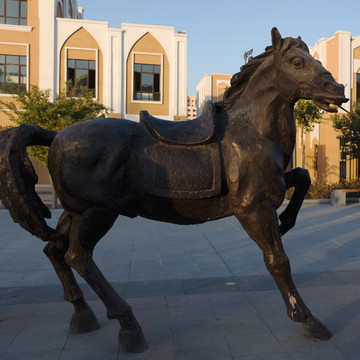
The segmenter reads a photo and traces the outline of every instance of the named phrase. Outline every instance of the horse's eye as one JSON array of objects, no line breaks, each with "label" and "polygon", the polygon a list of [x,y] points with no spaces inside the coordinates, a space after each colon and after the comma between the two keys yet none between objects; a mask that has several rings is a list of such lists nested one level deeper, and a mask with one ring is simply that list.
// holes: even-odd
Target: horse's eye
[{"label": "horse's eye", "polygon": [[301,68],[303,65],[303,60],[301,58],[297,57],[295,57],[292,61],[293,64],[295,68]]}]

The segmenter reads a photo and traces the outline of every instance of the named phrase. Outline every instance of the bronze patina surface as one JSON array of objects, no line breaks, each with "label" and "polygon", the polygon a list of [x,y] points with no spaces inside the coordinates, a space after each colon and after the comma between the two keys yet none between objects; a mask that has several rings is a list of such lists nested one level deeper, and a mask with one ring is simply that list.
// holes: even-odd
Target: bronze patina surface
[{"label": "bronze patina surface", "polygon": [[[234,215],[262,251],[267,269],[277,284],[291,319],[302,323],[305,336],[315,341],[330,338],[331,332],[314,317],[301,298],[292,280],[289,261],[282,246],[281,236],[293,226],[310,182],[308,171],[299,168],[286,172],[294,147],[296,130],[293,110],[297,100],[301,98],[313,100],[326,111],[337,111],[330,104],[340,105],[347,100],[344,96],[344,87],[336,82],[328,71],[310,55],[306,44],[299,38],[283,38],[275,27],[272,31],[272,45],[250,61],[233,77],[222,102],[208,103],[203,116],[191,122],[177,123],[159,120],[143,111],[140,123],[110,118],[79,123],[57,133],[26,124],[0,133],[0,198],[16,222],[47,243],[44,250],[51,261],[64,288],[65,299],[75,306],[70,328],[72,332],[79,333],[91,331],[99,327],[96,317],[86,302],[72,272],[74,268],[89,284],[106,305],[108,319],[118,319],[120,323],[119,343],[128,351],[139,352],[148,348],[143,333],[129,305],[116,293],[95,264],[92,256],[95,245],[105,235],[119,215],[132,217],[141,216],[156,220],[180,224],[195,224]],[[35,192],[36,174],[26,154],[26,147],[33,144],[49,145],[49,169],[56,191],[64,209],[56,229],[49,228],[44,219],[51,216]],[[285,189],[295,187],[294,194],[288,206],[278,218],[276,210],[283,202]]]}]

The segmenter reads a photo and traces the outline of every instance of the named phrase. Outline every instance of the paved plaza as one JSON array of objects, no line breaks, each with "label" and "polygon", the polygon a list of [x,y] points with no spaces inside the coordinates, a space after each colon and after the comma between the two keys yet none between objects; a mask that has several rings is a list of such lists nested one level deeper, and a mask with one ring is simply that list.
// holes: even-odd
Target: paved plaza
[{"label": "paved plaza", "polygon": [[[132,219],[120,217],[110,231],[96,247],[94,257],[100,268],[119,293],[131,304],[149,342],[149,350],[140,354],[128,354],[118,350],[117,341],[119,326],[117,321],[107,319],[104,306],[83,280],[78,279],[87,299],[97,315],[102,328],[92,333],[80,335],[69,334],[68,328],[73,306],[63,300],[62,288],[49,261],[42,251],[44,244],[13,223],[7,211],[0,209],[0,360],[106,360],[110,359],[187,360],[359,360],[360,354],[360,204],[350,204],[345,207],[333,207],[328,204],[306,205],[301,209],[297,226],[283,237],[284,246],[291,263],[294,280],[305,302],[312,311],[333,333],[333,338],[324,342],[312,342],[304,338],[301,325],[293,322],[287,317],[285,307],[275,284],[266,271],[260,251],[233,217],[195,226],[180,226],[155,222],[140,218]],[[54,226],[62,210],[53,210],[50,225]]]}]

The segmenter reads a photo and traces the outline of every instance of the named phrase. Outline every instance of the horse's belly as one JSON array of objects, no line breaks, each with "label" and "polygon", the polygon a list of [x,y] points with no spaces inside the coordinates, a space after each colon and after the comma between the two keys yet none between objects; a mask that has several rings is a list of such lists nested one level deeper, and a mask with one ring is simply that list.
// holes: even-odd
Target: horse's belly
[{"label": "horse's belly", "polygon": [[154,220],[178,224],[197,224],[222,218],[233,215],[230,210],[227,196],[218,197],[207,199],[170,199],[151,196],[147,196],[143,199],[133,201],[123,214],[123,215],[127,215],[131,214]]}]

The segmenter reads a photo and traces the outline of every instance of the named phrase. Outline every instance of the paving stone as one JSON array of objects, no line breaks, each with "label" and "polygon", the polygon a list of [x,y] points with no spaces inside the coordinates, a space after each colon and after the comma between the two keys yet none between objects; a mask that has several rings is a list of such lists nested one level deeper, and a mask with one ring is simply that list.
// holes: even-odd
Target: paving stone
[{"label": "paving stone", "polygon": [[220,328],[222,333],[225,337],[230,336],[236,336],[250,334],[266,334],[271,332],[269,328],[265,322],[260,318],[251,318],[246,320],[242,319],[232,319],[218,320],[218,325]]},{"label": "paving stone", "polygon": [[68,335],[67,331],[54,331],[50,332],[25,332],[19,333],[11,344],[7,349],[7,353],[31,353],[33,352],[38,353],[40,350],[44,352],[58,352],[63,349],[67,339]]},{"label": "paving stone", "polygon": [[231,278],[205,278],[201,279],[188,279],[182,281],[184,292],[185,295],[189,294],[205,294],[221,292],[225,292],[238,291],[237,287],[232,285],[233,282]]},{"label": "paving stone", "polygon": [[10,353],[8,352],[0,353],[0,356],[1,360],[58,360],[61,355],[61,351],[43,351],[37,350],[39,351],[25,352]]},{"label": "paving stone", "polygon": [[[75,274],[102,327],[93,333],[77,335],[68,333],[69,322],[73,311],[72,305],[63,300],[63,289],[54,275],[54,270],[42,250],[43,244],[12,223],[6,211],[0,211],[0,244],[4,250],[0,255],[0,356],[1,360],[127,359],[168,360],[320,360],[358,360],[360,351],[360,244],[358,240],[360,213],[360,203],[339,210],[326,205],[305,206],[300,210],[298,225],[283,238],[284,246],[291,260],[294,280],[302,297],[313,313],[327,325],[334,334],[329,341],[315,343],[308,340],[303,336],[301,324],[291,321],[287,316],[284,302],[273,280],[266,270],[261,253],[255,243],[250,240],[235,218],[230,218],[188,227],[157,223],[139,218],[135,219],[119,218],[110,231],[98,245],[94,258],[113,286],[131,305],[142,327],[150,347],[146,352],[139,354],[126,354],[116,346],[120,327],[118,320],[107,320],[105,307],[92,290],[79,276]],[[61,211],[55,211],[51,221],[54,225]],[[27,261],[23,256],[20,261],[19,254],[27,254]]]},{"label": "paving stone", "polygon": [[193,322],[185,321],[171,321],[171,328],[173,333],[174,341],[186,339],[190,340],[207,338],[208,339],[217,338],[221,338],[223,335],[221,329],[216,320],[206,320],[202,321],[197,321]]},{"label": "paving stone", "polygon": [[203,294],[198,294],[194,295],[187,295],[167,296],[166,298],[167,304],[169,308],[188,307],[195,307],[207,305],[208,305],[209,307],[210,303],[208,296]]},{"label": "paving stone", "polygon": [[354,357],[350,354],[343,353],[337,349],[323,349],[321,350],[315,350],[296,352],[292,352],[291,355],[291,359],[294,360],[305,360],[303,359],[310,360],[354,360],[359,358],[359,352],[355,353],[353,353]]},{"label": "paving stone", "polygon": [[[239,356],[235,355],[234,358],[234,360],[292,360],[292,359],[289,354],[285,353],[277,353],[273,354],[263,354],[259,355],[243,356]],[[301,358],[303,360],[307,360],[306,354],[305,357]]]},{"label": "paving stone", "polygon": [[201,359],[212,360],[220,360],[231,359],[231,353],[227,344],[223,337],[213,337],[210,339],[205,335],[202,337],[198,336],[191,339],[183,339],[175,340],[175,349],[176,355],[178,359],[201,360]]},{"label": "paving stone", "polygon": [[111,348],[117,345],[118,335],[120,328],[119,322],[115,320],[110,321],[105,319],[98,318],[101,326],[101,329],[95,331],[90,333],[84,334],[69,334],[66,343],[64,346],[64,350],[86,348],[90,353],[93,347],[98,347],[101,343],[101,347]]},{"label": "paving stone", "polygon": [[149,360],[158,360],[162,359],[171,360],[178,360],[182,359],[176,356],[173,344],[171,343],[162,343],[164,344],[152,346],[144,352],[139,354],[129,353],[124,352],[120,350],[118,360],[126,359],[130,359],[132,360],[136,359]]},{"label": "paving stone", "polygon": [[194,322],[205,320],[215,320],[216,316],[213,309],[210,305],[197,306],[187,307],[177,307],[169,308],[169,312],[170,320],[175,322],[178,321],[183,321]]},{"label": "paving stone", "polygon": [[229,319],[239,319],[246,320],[255,319],[259,316],[252,304],[246,303],[244,304],[236,304],[218,305],[214,305],[213,308],[215,315],[218,320]]},{"label": "paving stone", "polygon": [[97,346],[98,347],[86,348],[65,349],[61,354],[59,360],[75,360],[73,359],[80,360],[118,360],[118,347],[109,347]]},{"label": "paving stone", "polygon": [[0,339],[0,354],[6,351],[11,344],[14,340],[16,336],[17,333],[11,333],[11,330],[9,333],[1,334]]},{"label": "paving stone", "polygon": [[281,345],[273,334],[245,334],[247,335],[233,336],[225,336],[226,340],[232,354],[237,354],[237,356],[251,355],[274,354],[285,352]]},{"label": "paving stone", "polygon": [[207,296],[213,306],[221,305],[238,304],[249,303],[249,299],[248,298],[244,292],[232,292],[230,293],[217,293],[207,294]]},{"label": "paving stone", "polygon": [[183,286],[181,280],[173,280],[161,281],[158,280],[154,281],[138,281],[128,282],[124,284],[124,296],[127,298],[133,297],[156,296],[161,296],[183,294]]},{"label": "paving stone", "polygon": [[164,322],[169,321],[169,314],[168,309],[159,309],[155,308],[151,309],[143,309],[137,308],[139,309],[134,309],[134,313],[138,320],[141,324],[150,323]]}]

